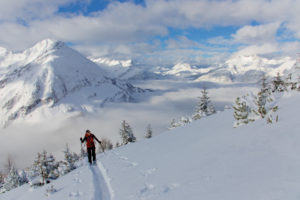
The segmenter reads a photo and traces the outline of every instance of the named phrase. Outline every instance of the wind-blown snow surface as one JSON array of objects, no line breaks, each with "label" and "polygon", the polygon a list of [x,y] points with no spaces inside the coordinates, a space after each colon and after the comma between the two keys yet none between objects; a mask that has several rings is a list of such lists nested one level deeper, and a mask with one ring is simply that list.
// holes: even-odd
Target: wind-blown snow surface
[{"label": "wind-blown snow surface", "polygon": [[266,124],[266,120],[259,120],[253,123],[237,128],[232,128],[233,122],[232,110],[227,110],[195,122],[187,126],[170,131],[150,139],[127,145],[98,156],[98,167],[94,166],[90,168],[84,165],[67,175],[52,183],[58,191],[48,197],[45,196],[45,191],[48,186],[36,189],[31,189],[27,186],[23,186],[0,196],[1,200],[31,200],[40,199],[64,200],[69,199],[96,200],[100,199],[105,200],[110,199],[121,200],[180,200],[184,199],[195,200],[203,199],[212,200],[226,200],[241,199],[245,200],[262,199],[284,199],[295,200],[300,198],[300,135],[298,130],[300,107],[299,108],[300,93],[285,95],[279,102],[279,122],[274,124]]}]

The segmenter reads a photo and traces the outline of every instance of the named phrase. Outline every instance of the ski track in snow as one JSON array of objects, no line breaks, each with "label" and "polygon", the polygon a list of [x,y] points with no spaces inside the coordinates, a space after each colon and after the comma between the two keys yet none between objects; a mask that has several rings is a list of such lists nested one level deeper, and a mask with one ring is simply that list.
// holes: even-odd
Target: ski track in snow
[{"label": "ski track in snow", "polygon": [[112,188],[110,184],[110,179],[107,175],[106,170],[102,164],[98,161],[97,162],[97,166],[91,166],[91,171],[93,176],[94,192],[94,198],[91,200],[112,200],[113,198],[113,192]]}]

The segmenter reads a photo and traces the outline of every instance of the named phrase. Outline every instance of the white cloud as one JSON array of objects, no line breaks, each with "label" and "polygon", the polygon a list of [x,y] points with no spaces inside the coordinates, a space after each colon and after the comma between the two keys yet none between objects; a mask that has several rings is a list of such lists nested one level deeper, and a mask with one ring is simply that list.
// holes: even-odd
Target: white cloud
[{"label": "white cloud", "polygon": [[45,18],[53,16],[57,11],[59,6],[60,6],[79,1],[88,1],[86,0],[49,0],[51,1],[45,0],[11,0],[7,1],[4,0],[0,1],[0,21],[21,21],[26,22],[35,19],[45,19]]},{"label": "white cloud", "polygon": [[263,55],[272,54],[278,52],[279,50],[278,44],[268,43],[260,45],[252,45],[242,48],[238,51],[233,54],[233,56],[246,55]]},{"label": "white cloud", "polygon": [[[221,1],[213,0],[175,0],[171,1],[163,0],[146,0],[145,6],[136,5],[131,1],[124,3],[114,1],[104,10],[92,13],[88,16],[84,16],[80,14],[57,14],[59,6],[78,1],[88,4],[90,0],[55,0],[51,1],[39,0],[14,0],[0,3],[0,45],[13,50],[18,50],[26,48],[38,41],[45,38],[52,38],[68,42],[72,42],[77,48],[86,53],[91,52],[94,50],[102,54],[113,55],[111,54],[119,55],[123,54],[135,56],[138,52],[143,53],[151,53],[156,50],[160,50],[157,45],[147,44],[148,41],[153,39],[157,36],[168,36],[170,27],[179,29],[192,28],[208,28],[216,26],[244,26],[234,36],[235,41],[253,45],[254,44],[261,45],[266,42],[271,44],[276,39],[274,35],[280,24],[286,24],[286,28],[293,32],[295,35],[300,37],[300,27],[298,22],[300,5],[296,0],[275,0],[271,1],[267,0],[255,0],[251,1],[245,0],[234,1],[228,0]],[[169,48],[193,48],[199,45],[183,35],[180,39],[170,39],[167,44]],[[265,25],[253,26],[247,26],[252,20]],[[16,22],[20,20],[25,20],[25,24]],[[233,41],[227,41],[229,45]]]},{"label": "white cloud", "polygon": [[280,23],[269,23],[271,24],[266,24],[254,26],[250,26],[248,25],[243,27],[236,32],[233,36],[234,40],[237,42],[248,44],[261,44],[271,42],[275,42],[276,40],[276,33],[280,26]]}]

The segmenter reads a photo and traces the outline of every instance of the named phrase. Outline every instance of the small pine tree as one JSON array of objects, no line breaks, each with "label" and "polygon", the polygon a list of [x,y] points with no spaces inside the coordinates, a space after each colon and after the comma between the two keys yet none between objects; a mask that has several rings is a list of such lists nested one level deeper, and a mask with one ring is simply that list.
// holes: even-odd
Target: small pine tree
[{"label": "small pine tree", "polygon": [[255,120],[249,119],[249,115],[251,111],[250,107],[247,105],[245,101],[241,101],[241,98],[239,97],[237,97],[235,103],[234,107],[233,105],[234,112],[234,116],[235,120],[234,127],[237,127],[243,124],[249,124],[247,123],[251,122]]},{"label": "small pine tree", "polygon": [[20,179],[19,177],[20,183],[22,185],[29,182],[28,181],[28,180],[26,172],[24,170],[20,170],[19,175]]},{"label": "small pine tree", "polygon": [[298,80],[297,86],[298,84],[297,88],[298,86],[297,91],[300,91],[300,77],[299,75]]},{"label": "small pine tree", "polygon": [[13,166],[12,166],[7,176],[4,180],[4,182],[3,187],[5,191],[8,191],[20,186],[21,185],[20,180],[20,179],[17,169]]},{"label": "small pine tree", "polygon": [[130,142],[135,142],[136,140],[136,138],[133,133],[131,126],[124,120],[123,119],[120,130],[119,131],[122,141],[123,146],[124,145],[129,143]]},{"label": "small pine tree", "polygon": [[275,92],[282,92],[287,91],[286,83],[282,80],[282,78],[279,73],[280,72],[278,72],[276,77],[273,79],[272,84],[272,90],[273,94]]},{"label": "small pine tree", "polygon": [[64,161],[65,169],[65,173],[67,173],[75,169],[76,169],[75,163],[78,159],[78,156],[74,153],[71,152],[68,146],[68,144],[66,144],[66,147],[64,151],[63,150],[64,154]]},{"label": "small pine tree", "polygon": [[12,168],[13,166],[14,168],[14,164],[13,159],[11,155],[8,155],[6,161],[5,167],[6,171],[6,173],[10,173],[9,172]]},{"label": "small pine tree", "polygon": [[[261,88],[260,90],[255,98],[254,102],[257,107],[258,108],[253,111],[262,118],[264,118],[267,113],[267,111],[266,104],[272,102],[273,100],[271,97],[271,92],[266,80],[266,77],[264,76],[263,75],[262,80]],[[277,88],[278,90],[278,87]]]},{"label": "small pine tree", "polygon": [[152,132],[153,134],[152,129],[150,124],[149,124],[146,129],[146,131],[145,138],[150,139],[148,138],[152,138]]},{"label": "small pine tree", "polygon": [[56,163],[54,158],[52,154],[48,156],[46,151],[43,151],[43,153],[38,153],[33,165],[32,169],[34,173],[42,178],[42,184],[46,184],[49,179],[54,179],[58,177],[59,176],[58,167],[58,163]]},{"label": "small pine tree", "polygon": [[212,105],[206,89],[205,87],[201,92],[202,94],[202,96],[197,98],[199,98],[199,101],[197,105],[194,113],[192,117],[193,120],[197,120],[204,116],[208,116],[215,113],[215,110],[213,105]]},{"label": "small pine tree", "polygon": [[83,147],[83,145],[81,145],[80,154],[80,158],[83,158],[87,156],[87,152]]},{"label": "small pine tree", "polygon": [[0,170],[0,184],[1,186],[4,182],[4,175]]}]

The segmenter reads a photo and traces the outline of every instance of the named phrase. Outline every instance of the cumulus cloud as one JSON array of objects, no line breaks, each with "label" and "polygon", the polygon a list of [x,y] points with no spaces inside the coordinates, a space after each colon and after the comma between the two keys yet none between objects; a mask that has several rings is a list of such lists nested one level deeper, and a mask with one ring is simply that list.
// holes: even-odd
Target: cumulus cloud
[{"label": "cumulus cloud", "polygon": [[257,45],[252,45],[245,47],[242,48],[233,54],[233,56],[246,55],[271,55],[279,51],[279,49],[278,44],[274,43],[276,44],[270,43],[265,43],[267,44]]},{"label": "cumulus cloud", "polygon": [[41,0],[11,0],[9,1],[0,1],[0,21],[14,21],[21,22],[25,23],[31,20],[38,19],[45,19],[45,18],[53,16],[54,13],[57,12],[59,6],[61,6],[79,1],[89,1],[87,0],[53,0],[49,1]]},{"label": "cumulus cloud", "polygon": [[236,32],[233,36],[234,40],[237,42],[248,44],[260,44],[274,42],[276,41],[276,33],[280,26],[280,23],[269,23],[271,24],[266,24],[254,26],[250,26],[248,25],[243,27]]},{"label": "cumulus cloud", "polygon": [[[152,41],[162,37],[166,39],[166,46],[170,49],[198,48],[205,51],[205,47],[186,36],[171,37],[169,32],[170,28],[183,30],[190,27],[195,29],[231,26],[242,27],[231,39],[221,40],[222,36],[209,40],[210,44],[222,42],[223,46],[237,45],[232,42],[261,46],[265,43],[274,43],[276,39],[276,32],[282,25],[296,37],[300,37],[299,15],[300,3],[294,0],[255,0],[251,1],[245,0],[232,1],[228,0],[221,1],[215,0],[175,0],[171,1],[163,0],[146,0],[144,5],[138,5],[131,1],[126,2],[112,1],[104,9],[83,15],[79,12],[73,13],[59,13],[59,7],[78,2],[88,5],[91,0],[54,0],[50,1],[38,0],[14,0],[10,1],[1,1],[0,6],[0,45],[13,50],[22,50],[45,38],[52,38],[72,43],[78,49],[86,54],[94,55],[98,53],[104,56],[115,56],[134,57],[145,54],[151,54],[155,51],[161,51],[163,47]],[[248,26],[253,21],[262,25]]]}]

